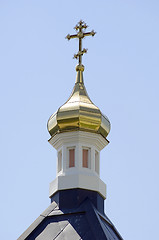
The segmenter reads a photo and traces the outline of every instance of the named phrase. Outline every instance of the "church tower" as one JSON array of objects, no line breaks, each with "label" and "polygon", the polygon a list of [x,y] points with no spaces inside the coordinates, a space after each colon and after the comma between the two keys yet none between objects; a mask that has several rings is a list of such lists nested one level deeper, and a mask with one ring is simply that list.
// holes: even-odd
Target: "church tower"
[{"label": "church tower", "polygon": [[91,100],[88,95],[85,87],[83,77],[84,67],[82,64],[82,55],[88,51],[84,47],[82,50],[82,41],[85,36],[95,36],[95,31],[86,32],[87,25],[82,20],[74,27],[77,33],[73,35],[67,35],[66,39],[78,38],[79,42],[79,52],[73,56],[78,60],[78,64],[76,68],[77,75],[74,87],[70,97],[48,120],[47,128],[51,136],[48,142],[57,150],[57,171],[56,178],[50,184],[49,196],[51,200],[51,204],[17,240],[50,240],[55,239],[60,240],[64,239],[73,240],[87,240],[122,239],[122,238],[112,223],[107,217],[104,212],[104,201],[106,198],[106,185],[100,178],[100,152],[109,142],[107,139],[110,129],[110,121]]}]

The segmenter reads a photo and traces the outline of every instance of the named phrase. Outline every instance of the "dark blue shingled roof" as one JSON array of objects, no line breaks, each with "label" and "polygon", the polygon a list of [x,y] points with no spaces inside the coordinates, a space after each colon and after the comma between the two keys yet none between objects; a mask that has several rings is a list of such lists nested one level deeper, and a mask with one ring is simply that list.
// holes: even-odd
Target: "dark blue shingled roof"
[{"label": "dark blue shingled roof", "polygon": [[52,202],[50,206],[36,219],[33,223],[18,239],[19,240],[79,240],[112,240],[123,240],[122,238],[115,228],[111,221],[107,217],[106,215],[99,212],[88,198],[81,203],[79,207],[72,209],[66,209],[60,210],[56,202]]}]

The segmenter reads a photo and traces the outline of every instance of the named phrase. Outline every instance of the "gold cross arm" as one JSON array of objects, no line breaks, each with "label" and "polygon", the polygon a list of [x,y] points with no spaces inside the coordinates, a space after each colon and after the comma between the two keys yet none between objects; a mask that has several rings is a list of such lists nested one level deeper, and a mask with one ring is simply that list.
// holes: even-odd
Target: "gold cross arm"
[{"label": "gold cross arm", "polygon": [[80,34],[80,32],[77,34],[71,35],[69,34],[65,37],[69,40],[75,38],[80,38],[78,39],[82,38],[81,39],[85,37],[86,36],[93,36],[97,33],[96,32],[95,33],[93,29],[91,32],[83,33],[82,31]]},{"label": "gold cross arm", "polygon": [[75,27],[74,29],[79,32],[76,33],[78,34],[71,35],[69,34],[65,37],[69,40],[74,38],[78,38],[79,40],[79,49],[78,53],[74,55],[74,58],[79,59],[79,65],[83,64],[82,63],[82,57],[84,53],[87,53],[87,49],[84,48],[82,51],[82,39],[87,36],[93,36],[97,33],[93,31],[95,30],[90,31],[92,32],[86,32],[88,33],[83,32],[83,29],[86,29],[88,26],[81,20]]}]

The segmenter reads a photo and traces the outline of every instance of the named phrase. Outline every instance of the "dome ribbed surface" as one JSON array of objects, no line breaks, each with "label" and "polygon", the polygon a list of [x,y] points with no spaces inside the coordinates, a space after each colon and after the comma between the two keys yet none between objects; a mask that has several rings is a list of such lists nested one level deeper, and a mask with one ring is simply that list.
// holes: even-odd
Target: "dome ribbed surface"
[{"label": "dome ribbed surface", "polygon": [[69,99],[49,118],[48,123],[48,130],[51,136],[53,136],[58,133],[62,132],[73,131],[78,131],[78,130],[82,131],[98,133],[102,135],[105,139],[108,134],[110,130],[110,123],[107,117],[103,115],[98,107],[94,105],[92,101],[90,99],[85,88],[83,80],[83,72],[81,71],[77,71],[77,73],[76,82],[71,95]]}]

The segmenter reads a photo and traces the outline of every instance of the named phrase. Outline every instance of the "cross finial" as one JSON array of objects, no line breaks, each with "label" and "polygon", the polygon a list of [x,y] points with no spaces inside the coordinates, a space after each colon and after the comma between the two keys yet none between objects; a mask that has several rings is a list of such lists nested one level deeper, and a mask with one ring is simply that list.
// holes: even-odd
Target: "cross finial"
[{"label": "cross finial", "polygon": [[82,39],[86,36],[93,36],[97,33],[93,31],[95,30],[93,30],[90,32],[85,33],[83,30],[84,30],[88,27],[84,21],[80,20],[79,22],[74,28],[77,32],[77,34],[71,35],[69,34],[65,37],[69,40],[73,38],[78,38],[79,40],[79,50],[77,54],[74,54],[74,58],[78,59],[79,61],[79,65],[82,65],[82,57],[84,53],[87,53],[87,49],[83,48],[82,50]]}]

